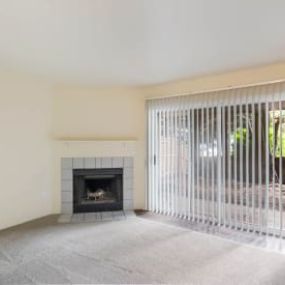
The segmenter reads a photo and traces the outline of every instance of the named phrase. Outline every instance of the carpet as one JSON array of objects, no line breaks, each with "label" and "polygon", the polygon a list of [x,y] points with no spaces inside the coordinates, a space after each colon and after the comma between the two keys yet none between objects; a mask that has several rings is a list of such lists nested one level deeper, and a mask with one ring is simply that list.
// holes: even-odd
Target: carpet
[{"label": "carpet", "polygon": [[0,232],[0,284],[124,284],[182,284],[285,284],[285,255],[271,252],[241,244],[217,237],[176,226],[134,216],[123,220],[93,223],[61,224],[57,223],[58,216],[53,216],[8,229]]}]

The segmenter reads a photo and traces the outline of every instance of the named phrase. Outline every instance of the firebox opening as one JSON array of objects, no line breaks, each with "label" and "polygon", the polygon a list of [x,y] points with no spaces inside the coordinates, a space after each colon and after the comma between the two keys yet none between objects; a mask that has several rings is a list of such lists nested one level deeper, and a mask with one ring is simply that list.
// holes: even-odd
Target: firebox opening
[{"label": "firebox opening", "polygon": [[94,203],[115,202],[117,199],[116,191],[116,187],[115,183],[114,176],[112,176],[109,178],[92,177],[87,176],[85,180],[85,191],[84,196],[86,197],[82,197],[82,203]]},{"label": "firebox opening", "polygon": [[74,212],[94,212],[101,211],[118,210],[122,210],[123,204],[122,169],[79,169],[73,171],[74,183]]}]

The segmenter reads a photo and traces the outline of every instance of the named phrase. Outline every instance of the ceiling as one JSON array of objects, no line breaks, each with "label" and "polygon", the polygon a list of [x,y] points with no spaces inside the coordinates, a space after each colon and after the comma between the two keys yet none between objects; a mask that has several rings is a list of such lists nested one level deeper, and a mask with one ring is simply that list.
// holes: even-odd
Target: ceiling
[{"label": "ceiling", "polygon": [[54,80],[99,85],[145,85],[161,83],[172,80],[231,70],[285,60],[285,0],[115,0],[0,0],[0,68],[10,68],[49,77]]}]

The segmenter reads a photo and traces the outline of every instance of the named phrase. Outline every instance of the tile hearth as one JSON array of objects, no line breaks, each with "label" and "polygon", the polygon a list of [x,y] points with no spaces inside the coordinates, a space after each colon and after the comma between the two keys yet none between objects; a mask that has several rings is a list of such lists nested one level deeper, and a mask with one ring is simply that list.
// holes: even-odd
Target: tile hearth
[{"label": "tile hearth", "polygon": [[131,217],[135,217],[135,215],[134,211],[107,211],[103,212],[87,213],[67,214],[62,214],[58,219],[58,223],[94,223],[98,222],[115,221],[124,220]]}]

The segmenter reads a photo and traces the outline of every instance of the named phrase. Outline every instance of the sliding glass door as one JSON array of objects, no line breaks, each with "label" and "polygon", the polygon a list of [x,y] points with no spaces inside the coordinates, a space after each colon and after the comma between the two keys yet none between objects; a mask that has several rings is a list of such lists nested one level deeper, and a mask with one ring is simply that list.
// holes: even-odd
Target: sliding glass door
[{"label": "sliding glass door", "polygon": [[148,106],[148,206],[151,211],[187,219],[194,221],[245,230],[282,235],[285,228],[285,178],[284,174],[285,164],[285,84],[273,84],[260,87],[243,88],[234,90],[161,99],[150,100]]}]

